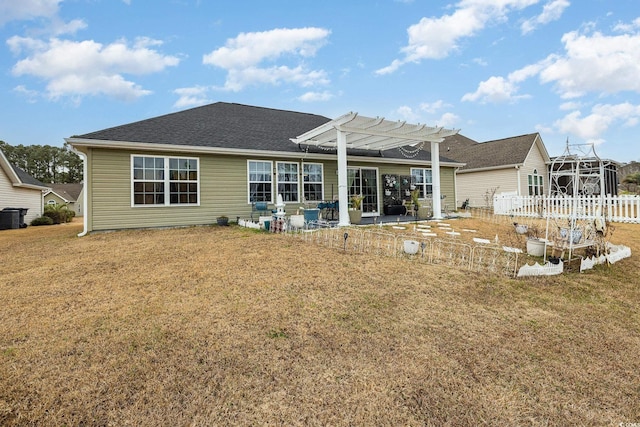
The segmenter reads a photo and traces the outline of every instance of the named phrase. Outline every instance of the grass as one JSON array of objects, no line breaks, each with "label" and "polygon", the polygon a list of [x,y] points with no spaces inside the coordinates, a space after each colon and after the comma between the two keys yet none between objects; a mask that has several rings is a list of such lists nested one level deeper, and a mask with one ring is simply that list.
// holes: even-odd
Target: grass
[{"label": "grass", "polygon": [[[523,280],[416,263],[408,259],[379,258],[324,248],[281,236],[232,227],[199,227],[169,230],[139,230],[74,237],[82,228],[77,223],[0,232],[0,425],[373,425],[406,426],[443,425],[617,425],[623,422],[640,422],[640,354],[639,225],[617,225],[612,241],[632,247],[633,256],[610,267],[600,266],[589,272]],[[508,226],[464,218],[458,228],[474,228],[506,237]]]}]

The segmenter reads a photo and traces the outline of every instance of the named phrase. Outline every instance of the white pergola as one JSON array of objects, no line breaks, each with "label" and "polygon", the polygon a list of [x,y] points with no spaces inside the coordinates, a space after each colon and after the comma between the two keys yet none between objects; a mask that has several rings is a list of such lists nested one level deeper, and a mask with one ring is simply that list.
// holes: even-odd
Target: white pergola
[{"label": "white pergola", "polygon": [[426,142],[431,142],[431,156],[433,196],[433,214],[436,219],[442,219],[439,164],[439,144],[445,137],[457,134],[459,130],[447,129],[440,127],[431,127],[419,124],[408,124],[403,121],[392,121],[381,118],[370,118],[351,112],[324,124],[297,137],[290,140],[295,143],[337,150],[338,181],[339,225],[344,226],[350,224],[347,208],[348,204],[347,149],[378,150],[382,151],[407,146],[414,146]]}]

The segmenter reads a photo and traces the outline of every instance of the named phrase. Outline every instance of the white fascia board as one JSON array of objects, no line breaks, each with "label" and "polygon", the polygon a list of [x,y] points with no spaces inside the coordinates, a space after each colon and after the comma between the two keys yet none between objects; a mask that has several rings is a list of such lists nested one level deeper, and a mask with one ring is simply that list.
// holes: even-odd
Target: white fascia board
[{"label": "white fascia board", "polygon": [[20,183],[18,184],[13,184],[14,187],[24,188],[37,190],[44,191],[51,189],[48,187],[35,185],[29,184]]},{"label": "white fascia board", "polygon": [[521,167],[525,164],[522,163],[518,163],[520,164],[502,165],[489,167],[470,169],[462,170],[460,170],[456,173],[460,174],[478,172],[507,169],[516,169]]},{"label": "white fascia board", "polygon": [[45,192],[44,196],[46,196],[51,193],[63,200],[65,203],[76,202],[67,199],[59,194],[57,192],[50,188],[47,189],[49,190]]},{"label": "white fascia board", "polygon": [[0,149],[0,168],[3,169],[14,186],[21,185],[21,181],[19,177],[9,162],[4,155],[4,154]]},{"label": "white fascia board", "polygon": [[[115,141],[86,139],[78,138],[67,138],[65,139],[74,149],[80,147],[118,149],[133,151],[158,151],[182,153],[205,154],[219,154],[245,156],[258,156],[278,158],[289,158],[296,159],[301,158],[319,160],[337,160],[336,154],[310,153],[302,151],[298,152],[288,152],[242,149],[233,149],[217,147],[204,147],[180,145]],[[431,164],[431,161],[416,162],[414,159],[400,159],[394,158],[349,156],[349,160],[354,162],[358,161],[362,162],[390,164],[413,164],[420,163]],[[441,161],[440,166],[460,167],[464,165],[463,163]]]}]

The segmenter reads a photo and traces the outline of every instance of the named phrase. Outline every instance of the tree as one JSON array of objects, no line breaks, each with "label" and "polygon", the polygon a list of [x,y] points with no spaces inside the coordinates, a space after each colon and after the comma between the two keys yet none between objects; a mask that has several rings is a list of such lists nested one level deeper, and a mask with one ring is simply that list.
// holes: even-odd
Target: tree
[{"label": "tree", "polygon": [[44,183],[74,183],[81,182],[83,178],[82,175],[83,167],[81,158],[71,150],[66,142],[63,147],[58,147],[47,145],[12,146],[3,141],[0,141],[0,150],[2,150],[10,163],[22,169],[38,180]]},{"label": "tree", "polygon": [[629,175],[628,175],[623,179],[623,183],[640,185],[640,172],[636,172],[638,173],[633,173]]}]

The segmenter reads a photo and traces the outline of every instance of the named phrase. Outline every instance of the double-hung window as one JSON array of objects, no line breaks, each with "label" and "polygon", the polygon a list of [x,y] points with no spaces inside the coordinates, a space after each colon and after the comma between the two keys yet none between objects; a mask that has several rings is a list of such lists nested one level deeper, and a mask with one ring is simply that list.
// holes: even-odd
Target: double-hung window
[{"label": "double-hung window", "polygon": [[272,162],[268,161],[260,161],[248,160],[248,185],[249,203],[256,202],[265,202],[272,203],[273,201],[272,195],[273,191],[272,186]]},{"label": "double-hung window", "polygon": [[199,158],[145,156],[132,155],[132,206],[161,206],[184,205],[199,205]]},{"label": "double-hung window", "polygon": [[433,194],[432,179],[432,169],[415,168],[411,168],[411,173],[414,183],[419,191],[419,198],[424,198],[429,197]]},{"label": "double-hung window", "polygon": [[307,163],[303,163],[303,171],[304,201],[319,201],[323,200],[323,164]]},{"label": "double-hung window", "polygon": [[276,166],[277,170],[277,193],[281,194],[284,202],[299,202],[299,182],[298,163],[282,162],[277,162]]}]

